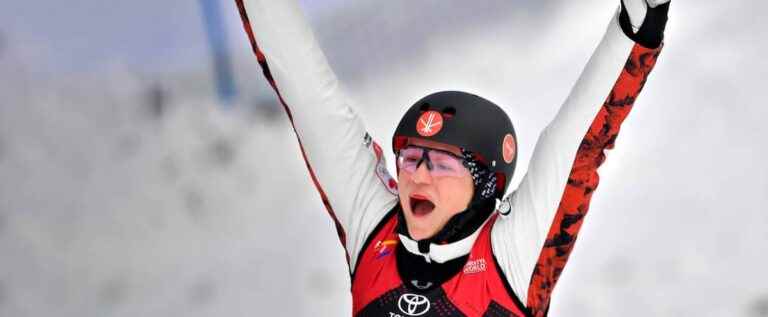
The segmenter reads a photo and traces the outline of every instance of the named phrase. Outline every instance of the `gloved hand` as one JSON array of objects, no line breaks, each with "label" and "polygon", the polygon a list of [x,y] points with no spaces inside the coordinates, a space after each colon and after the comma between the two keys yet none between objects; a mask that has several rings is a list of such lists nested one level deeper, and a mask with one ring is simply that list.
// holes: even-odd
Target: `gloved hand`
[{"label": "gloved hand", "polygon": [[663,35],[667,20],[670,0],[620,0],[621,4],[621,10],[619,18],[619,22],[625,34],[639,44],[649,48],[658,48],[663,40]]}]

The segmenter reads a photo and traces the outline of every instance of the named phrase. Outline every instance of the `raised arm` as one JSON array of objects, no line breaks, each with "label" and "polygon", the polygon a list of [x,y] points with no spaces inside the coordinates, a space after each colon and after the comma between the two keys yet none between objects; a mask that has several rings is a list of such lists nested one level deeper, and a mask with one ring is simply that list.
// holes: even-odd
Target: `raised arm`
[{"label": "raised arm", "polygon": [[342,244],[346,251],[351,271],[354,267],[357,256],[367,236],[388,211],[397,203],[396,182],[387,174],[381,149],[368,135],[363,122],[339,87],[338,81],[319,46],[297,3],[292,0],[236,0],[244,26],[254,52],[266,78],[274,89],[294,128],[310,175],[328,212],[334,221]]},{"label": "raised arm", "polygon": [[613,147],[620,125],[627,115],[640,92],[658,56],[669,3],[654,8],[646,7],[641,17],[629,22],[627,10],[623,7],[611,21],[604,37],[557,115],[540,135],[526,175],[519,187],[511,196],[509,212],[496,222],[492,232],[493,252],[513,291],[529,308],[534,315],[544,315],[548,307],[551,293],[572,249],[592,194],[598,183],[597,169],[605,159],[604,151]]}]

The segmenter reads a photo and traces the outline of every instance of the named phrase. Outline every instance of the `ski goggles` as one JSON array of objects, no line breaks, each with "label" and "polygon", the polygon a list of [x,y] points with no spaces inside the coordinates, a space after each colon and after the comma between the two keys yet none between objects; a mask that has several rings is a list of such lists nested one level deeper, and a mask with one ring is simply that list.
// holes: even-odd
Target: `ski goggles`
[{"label": "ski goggles", "polygon": [[461,177],[470,174],[465,164],[465,160],[452,153],[446,151],[434,149],[415,146],[408,146],[398,151],[397,164],[398,168],[410,173],[414,173],[422,163],[426,163],[427,168],[431,176],[440,176]]}]

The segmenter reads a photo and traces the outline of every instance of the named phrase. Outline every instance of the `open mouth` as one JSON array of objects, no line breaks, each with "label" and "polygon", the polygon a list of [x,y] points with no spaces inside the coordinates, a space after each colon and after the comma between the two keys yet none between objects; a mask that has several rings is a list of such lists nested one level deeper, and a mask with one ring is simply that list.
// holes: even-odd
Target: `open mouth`
[{"label": "open mouth", "polygon": [[415,194],[410,196],[410,204],[411,210],[414,215],[418,217],[427,215],[431,213],[435,208],[435,204],[426,197],[419,195]]}]

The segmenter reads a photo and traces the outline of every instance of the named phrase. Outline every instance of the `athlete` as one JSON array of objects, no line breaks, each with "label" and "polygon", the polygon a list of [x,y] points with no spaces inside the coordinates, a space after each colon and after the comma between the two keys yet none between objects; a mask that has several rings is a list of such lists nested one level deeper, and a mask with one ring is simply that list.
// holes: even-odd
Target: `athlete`
[{"label": "athlete", "polygon": [[294,1],[236,0],[247,34],[258,61],[293,124],[310,175],[337,230],[347,256],[352,284],[353,314],[357,316],[546,316],[551,293],[568,259],[598,180],[597,169],[605,159],[604,151],[613,147],[620,125],[630,111],[659,55],[670,1],[622,0],[603,38],[561,109],[540,135],[527,172],[518,188],[504,197],[514,172],[517,156],[517,140],[511,120],[499,106],[474,94],[456,91],[445,91],[429,94],[409,107],[395,130],[392,142],[397,168],[397,182],[387,173],[383,150],[367,132],[363,122],[342,91],[298,5]]}]

